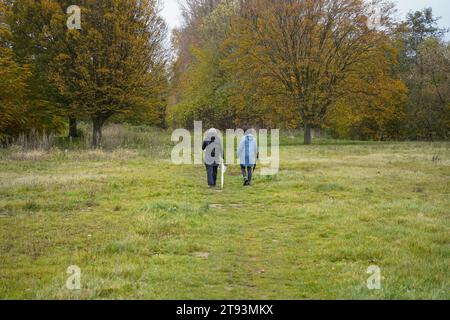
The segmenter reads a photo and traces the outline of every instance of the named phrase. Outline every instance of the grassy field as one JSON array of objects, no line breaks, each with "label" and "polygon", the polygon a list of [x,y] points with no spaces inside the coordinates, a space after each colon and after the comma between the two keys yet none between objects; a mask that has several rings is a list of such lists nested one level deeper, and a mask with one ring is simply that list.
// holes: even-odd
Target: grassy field
[{"label": "grassy field", "polygon": [[[15,148],[0,151],[0,298],[39,299],[306,299],[423,299],[450,299],[450,143],[351,143],[324,141],[312,146],[301,146],[295,137],[285,137],[281,149],[281,167],[278,176],[264,177],[257,175],[252,188],[243,188],[238,166],[229,168],[225,191],[207,189],[203,166],[177,166],[170,164],[169,146],[152,149],[116,149],[108,151],[69,150],[25,151]],[[67,268],[72,265],[81,267],[81,291],[71,291],[66,288]],[[367,269],[371,265],[380,266],[382,275],[381,290],[370,290],[366,287]]]}]

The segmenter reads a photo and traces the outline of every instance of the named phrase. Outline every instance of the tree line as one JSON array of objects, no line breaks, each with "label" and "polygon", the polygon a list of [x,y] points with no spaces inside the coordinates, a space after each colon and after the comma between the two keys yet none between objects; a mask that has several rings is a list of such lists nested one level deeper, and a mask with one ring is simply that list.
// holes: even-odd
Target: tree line
[{"label": "tree line", "polygon": [[[107,121],[146,123],[160,126],[164,124],[168,78],[167,26],[159,14],[160,6],[157,0],[109,0],[103,1],[83,0],[79,1],[65,0],[1,0],[1,57],[0,63],[1,111],[0,133],[4,136],[11,136],[32,129],[42,131],[63,131],[68,125],[70,137],[78,137],[77,120],[91,120],[93,129],[93,147],[100,147],[102,126]],[[81,9],[81,30],[68,30],[66,9],[71,5],[78,5]]]},{"label": "tree line", "polygon": [[[440,29],[431,8],[409,13],[404,21],[395,21],[395,5],[382,0],[186,0],[183,9],[183,25],[172,33],[172,44],[168,43],[168,29],[160,14],[161,3],[157,0],[0,0],[0,140],[6,141],[12,137],[32,130],[65,133],[74,138],[78,136],[77,122],[81,120],[92,122],[94,147],[100,147],[102,127],[106,121],[190,128],[196,119],[204,121],[205,125],[222,129],[250,125],[267,128],[304,128],[306,145],[311,143],[311,130],[317,128],[325,129],[337,138],[386,140],[391,139],[448,139],[450,130],[450,44],[445,39],[446,30]],[[66,10],[71,4],[81,7],[81,30],[68,30]]]},{"label": "tree line", "polygon": [[311,143],[311,128],[323,128],[340,138],[388,140],[386,139],[448,139],[450,126],[449,43],[444,40],[447,31],[439,28],[431,9],[409,13],[404,21],[395,21],[396,7],[388,1],[337,0],[289,0],[283,1],[261,0],[187,0],[183,11],[184,25],[174,33],[174,45],[178,55],[173,68],[167,120],[180,126],[189,126],[194,119],[201,119],[216,127],[231,127],[250,124],[268,128],[305,128],[305,143]]}]

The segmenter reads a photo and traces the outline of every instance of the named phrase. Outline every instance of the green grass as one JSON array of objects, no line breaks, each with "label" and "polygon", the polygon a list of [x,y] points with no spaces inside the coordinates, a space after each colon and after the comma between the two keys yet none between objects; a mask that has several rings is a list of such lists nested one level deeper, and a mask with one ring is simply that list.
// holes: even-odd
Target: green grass
[{"label": "green grass", "polygon": [[[71,151],[25,152],[15,149],[0,151],[0,298],[39,299],[294,299],[314,298],[349,299],[450,299],[450,160],[449,143],[333,143],[324,141],[309,147],[286,143],[281,149],[281,170],[277,176],[267,177],[256,176],[252,188],[243,188],[238,166],[229,167],[225,191],[207,189],[203,166],[172,166],[164,148],[155,153],[151,150]],[[71,291],[66,288],[67,268],[77,264],[82,270],[81,291]],[[381,267],[382,289],[377,291],[366,289],[367,269],[371,264]],[[431,161],[436,154],[440,161]]]}]

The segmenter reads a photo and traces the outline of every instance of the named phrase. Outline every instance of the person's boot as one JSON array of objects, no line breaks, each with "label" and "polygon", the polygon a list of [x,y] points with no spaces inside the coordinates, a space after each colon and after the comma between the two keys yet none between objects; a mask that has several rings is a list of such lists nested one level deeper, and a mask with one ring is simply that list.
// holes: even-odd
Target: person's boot
[{"label": "person's boot", "polygon": [[249,182],[247,178],[244,178],[244,182],[243,186],[248,186],[249,184]]}]

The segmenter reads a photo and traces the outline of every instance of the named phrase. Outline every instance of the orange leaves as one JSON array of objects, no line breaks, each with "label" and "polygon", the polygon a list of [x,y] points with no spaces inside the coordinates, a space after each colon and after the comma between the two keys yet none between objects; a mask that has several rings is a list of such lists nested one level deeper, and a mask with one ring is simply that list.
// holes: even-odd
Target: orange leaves
[{"label": "orange leaves", "polygon": [[[394,56],[394,49],[386,44],[387,39],[382,33],[369,30],[364,23],[367,19],[364,15],[364,5],[361,1],[348,0],[340,1],[322,0],[316,1],[300,0],[292,2],[259,1],[256,5],[250,7],[245,15],[239,18],[233,33],[233,42],[236,48],[233,53],[233,68],[235,76],[240,80],[241,88],[261,94],[258,101],[270,100],[277,101],[282,97],[294,104],[303,121],[316,125],[322,125],[336,100],[345,97],[350,99],[351,91],[358,91],[359,98],[370,97],[385,89],[373,84],[387,83],[401,95],[401,86],[390,78],[389,67],[392,63],[386,56]],[[387,94],[385,100],[394,99]]]},{"label": "orange leaves", "polygon": [[13,56],[11,50],[3,48],[0,48],[0,128],[0,134],[8,131],[21,124],[25,121],[27,106],[26,102],[27,86],[27,82],[31,74],[30,68],[27,66],[21,66],[13,60]]}]

